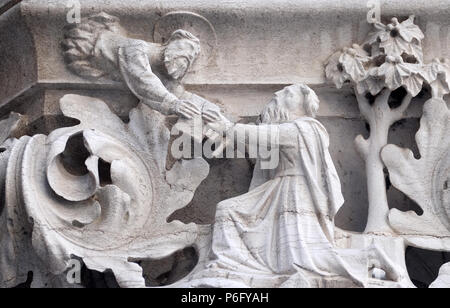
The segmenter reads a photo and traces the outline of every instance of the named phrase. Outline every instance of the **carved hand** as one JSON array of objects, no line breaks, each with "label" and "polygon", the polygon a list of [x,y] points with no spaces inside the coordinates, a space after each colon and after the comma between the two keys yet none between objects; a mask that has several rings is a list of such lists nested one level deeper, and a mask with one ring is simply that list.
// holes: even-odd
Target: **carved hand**
[{"label": "carved hand", "polygon": [[176,113],[177,115],[188,119],[192,119],[194,116],[202,114],[201,113],[201,112],[197,106],[193,103],[189,101],[182,100],[178,100],[180,101],[177,101]]},{"label": "carved hand", "polygon": [[223,114],[218,111],[212,110],[208,110],[203,113],[203,119],[208,126],[208,128],[209,128],[219,133],[224,133],[234,126],[234,123],[227,119]]}]

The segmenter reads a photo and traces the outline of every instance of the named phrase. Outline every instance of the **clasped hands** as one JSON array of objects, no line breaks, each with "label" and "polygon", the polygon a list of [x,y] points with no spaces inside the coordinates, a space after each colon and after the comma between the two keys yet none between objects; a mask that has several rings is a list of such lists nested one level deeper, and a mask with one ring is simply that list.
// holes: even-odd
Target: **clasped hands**
[{"label": "clasped hands", "polygon": [[224,133],[234,126],[234,123],[227,119],[220,111],[212,110],[207,110],[203,112],[193,103],[189,101],[183,100],[179,100],[176,111],[177,115],[181,116],[187,119],[191,119],[196,116],[201,115],[203,120],[206,124],[208,128],[218,133]]}]

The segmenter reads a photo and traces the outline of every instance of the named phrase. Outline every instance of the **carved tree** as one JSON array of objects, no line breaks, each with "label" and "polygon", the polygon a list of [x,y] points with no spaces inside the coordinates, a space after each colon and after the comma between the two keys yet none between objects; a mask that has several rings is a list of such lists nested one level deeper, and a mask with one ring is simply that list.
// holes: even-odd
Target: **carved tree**
[{"label": "carved tree", "polygon": [[[367,40],[361,45],[354,44],[351,48],[345,48],[332,55],[326,65],[326,77],[334,82],[337,88],[341,88],[346,82],[353,85],[361,114],[370,126],[370,137],[366,140],[360,134],[355,141],[357,150],[365,161],[366,167],[369,205],[368,221],[365,233],[393,233],[387,219],[389,210],[386,189],[384,167],[380,154],[383,147],[387,144],[390,127],[396,122],[404,118],[404,114],[411,102],[412,98],[418,95],[422,89],[424,82],[432,84],[446,78],[441,72],[444,66],[440,61],[436,60],[430,66],[423,63],[422,41],[424,35],[418,26],[414,24],[414,15],[400,23],[397,18],[393,18],[391,23],[387,25],[379,22],[373,23],[374,31],[370,33]],[[396,98],[400,94],[399,104],[395,106],[390,104],[390,98]]]}]

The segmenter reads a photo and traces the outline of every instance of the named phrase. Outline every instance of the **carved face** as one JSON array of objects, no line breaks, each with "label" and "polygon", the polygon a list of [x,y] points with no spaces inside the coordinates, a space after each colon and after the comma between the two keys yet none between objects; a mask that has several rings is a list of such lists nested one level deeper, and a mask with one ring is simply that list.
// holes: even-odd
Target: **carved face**
[{"label": "carved face", "polygon": [[173,78],[178,80],[184,77],[187,72],[189,68],[191,63],[195,60],[195,53],[194,48],[191,42],[187,40],[177,40],[170,43],[166,48],[164,54],[164,63],[168,74]]},{"label": "carved face", "polygon": [[285,108],[290,115],[290,118],[300,117],[306,115],[303,106],[303,96],[300,92],[296,87],[289,86],[280,91],[275,93],[275,98],[284,104]]},{"label": "carved face", "polygon": [[177,80],[183,78],[187,72],[187,71],[189,67],[189,61],[184,57],[179,57],[174,59],[165,61],[165,66],[168,73],[171,77]]}]

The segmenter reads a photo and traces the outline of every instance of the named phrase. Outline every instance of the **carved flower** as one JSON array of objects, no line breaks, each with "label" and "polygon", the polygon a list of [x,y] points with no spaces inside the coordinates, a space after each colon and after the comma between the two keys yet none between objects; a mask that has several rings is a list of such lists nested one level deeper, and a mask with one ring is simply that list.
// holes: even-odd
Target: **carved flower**
[{"label": "carved flower", "polygon": [[423,60],[423,54],[421,46],[421,42],[424,38],[424,34],[418,26],[414,24],[414,16],[411,16],[400,24],[397,18],[393,18],[391,23],[387,25],[380,23],[375,24],[376,31],[372,32],[369,36],[367,43],[371,45],[379,43],[379,47],[383,49],[386,55],[393,56],[401,56],[405,54],[410,56],[414,56],[417,61],[421,63]]},{"label": "carved flower", "polygon": [[448,59],[444,59],[434,58],[431,64],[425,66],[422,72],[421,71],[421,76],[428,82],[432,89],[434,97],[439,96],[437,97],[442,97],[442,96],[450,93],[450,62]]},{"label": "carved flower", "polygon": [[366,78],[367,72],[364,65],[369,62],[370,58],[367,53],[359,45],[355,44],[350,48],[345,48],[341,51],[337,52],[331,56],[326,65],[326,77],[334,82],[337,88],[341,88],[346,81],[352,81],[356,83]]}]

